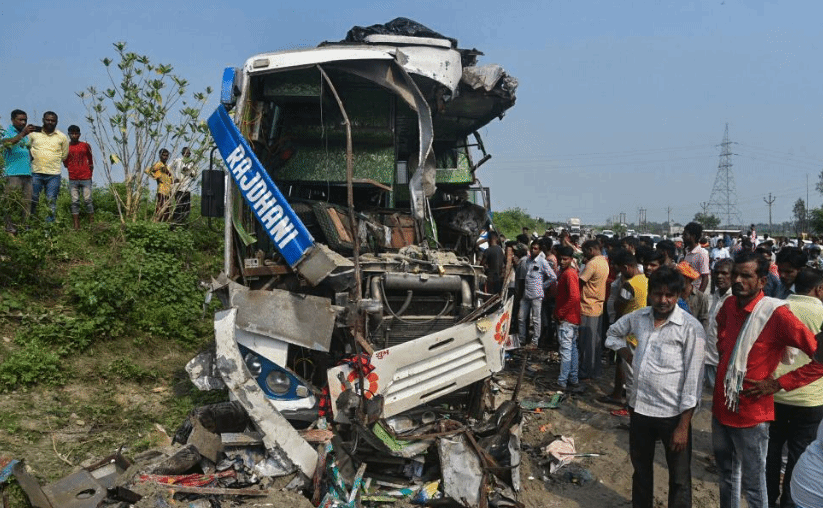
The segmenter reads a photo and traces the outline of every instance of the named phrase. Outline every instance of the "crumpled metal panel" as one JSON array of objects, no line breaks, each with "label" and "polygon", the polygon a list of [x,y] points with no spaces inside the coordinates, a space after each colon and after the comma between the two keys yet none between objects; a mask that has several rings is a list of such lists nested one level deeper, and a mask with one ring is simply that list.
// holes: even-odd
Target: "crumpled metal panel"
[{"label": "crumpled metal panel", "polygon": [[299,294],[281,290],[251,290],[235,283],[231,283],[231,305],[237,308],[237,327],[242,330],[270,337],[289,343],[321,351],[329,351],[337,311],[327,298]]},{"label": "crumpled metal panel", "polygon": [[504,68],[496,64],[485,64],[487,65],[465,67],[463,70],[463,81],[474,89],[482,88],[490,92],[497,84],[497,83],[505,74]]},{"label": "crumpled metal panel", "polygon": [[465,435],[461,434],[451,438],[441,438],[438,442],[438,448],[443,479],[444,495],[462,504],[468,508],[478,507],[480,502],[480,490],[483,485],[483,474],[479,458],[469,444]]},{"label": "crumpled metal panel", "polygon": [[[366,396],[382,395],[384,399],[383,418],[390,417],[462,388],[502,370],[504,351],[502,345],[508,335],[513,299],[509,299],[497,312],[475,321],[454,326],[372,354],[370,361],[374,369],[365,380]],[[328,370],[329,388],[336,421],[345,422],[347,417],[337,409],[337,399],[347,388],[339,380],[341,375],[354,389],[359,390],[358,373],[348,365],[341,365]]]},{"label": "crumpled metal panel", "polygon": [[215,314],[215,328],[217,363],[218,368],[229,389],[246,411],[263,435],[263,440],[271,458],[282,465],[282,469],[291,471],[297,468],[308,477],[312,477],[317,463],[317,453],[313,447],[301,437],[294,428],[270,403],[243,361],[235,339],[235,325],[238,311],[235,307],[228,310],[220,311]]}]

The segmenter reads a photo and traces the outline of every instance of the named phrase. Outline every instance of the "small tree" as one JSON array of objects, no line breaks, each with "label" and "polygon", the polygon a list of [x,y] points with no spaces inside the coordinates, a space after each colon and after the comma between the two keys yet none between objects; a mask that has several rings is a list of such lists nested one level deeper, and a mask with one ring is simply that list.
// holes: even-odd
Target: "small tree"
[{"label": "small tree", "polygon": [[[203,92],[195,92],[187,99],[188,81],[172,73],[173,66],[165,64],[152,64],[147,56],[126,51],[126,42],[113,43],[117,56],[117,62],[109,58],[102,59],[108,76],[108,84],[104,90],[91,86],[77,93],[87,110],[86,120],[90,127],[91,133],[103,155],[101,163],[110,189],[115,197],[121,222],[136,221],[142,198],[148,185],[148,177],[143,171],[157,160],[159,148],[167,148],[174,157],[184,145],[192,151],[191,160],[196,167],[204,160],[210,141],[209,130],[200,115],[211,91],[210,86]],[[114,168],[121,168],[123,173],[122,184],[115,185]],[[164,211],[160,210],[155,213],[155,220]]]},{"label": "small tree", "polygon": [[793,215],[795,219],[794,229],[796,234],[799,234],[804,231],[806,223],[807,213],[806,204],[802,198],[798,198],[793,207]]},{"label": "small tree", "polygon": [[719,226],[721,222],[719,218],[712,214],[700,212],[696,213],[693,220],[701,224],[704,229],[715,229]]}]

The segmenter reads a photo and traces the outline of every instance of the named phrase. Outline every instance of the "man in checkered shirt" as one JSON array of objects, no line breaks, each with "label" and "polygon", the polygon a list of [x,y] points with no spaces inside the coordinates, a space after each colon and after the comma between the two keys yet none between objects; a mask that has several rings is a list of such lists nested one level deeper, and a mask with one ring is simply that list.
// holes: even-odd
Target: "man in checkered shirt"
[{"label": "man in checkered shirt", "polygon": [[519,324],[520,340],[525,343],[530,318],[533,330],[532,340],[530,346],[536,348],[541,329],[541,317],[542,303],[546,290],[556,283],[557,279],[556,274],[549,265],[544,255],[541,251],[539,241],[535,240],[531,244],[530,254],[524,261],[524,291],[519,310]]},{"label": "man in checkered shirt", "polygon": [[[663,441],[669,474],[668,508],[691,508],[691,453],[692,449],[691,418],[702,394],[702,371],[704,359],[705,331],[699,321],[681,309],[676,303],[686,283],[681,274],[669,267],[664,266],[653,272],[649,278],[648,289],[649,306],[623,316],[608,329],[606,347],[617,351],[633,368],[635,379],[627,395],[630,415],[630,455],[634,471],[632,489],[632,503],[634,507],[652,508],[654,502],[653,469],[656,440]],[[634,354],[628,348],[626,338],[633,335],[638,342]]]}]

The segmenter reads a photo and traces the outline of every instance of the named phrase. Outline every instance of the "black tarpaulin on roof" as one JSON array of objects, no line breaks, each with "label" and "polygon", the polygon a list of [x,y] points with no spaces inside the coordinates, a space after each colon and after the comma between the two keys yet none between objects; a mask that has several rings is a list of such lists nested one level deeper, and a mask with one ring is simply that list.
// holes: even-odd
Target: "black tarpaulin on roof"
[{"label": "black tarpaulin on roof", "polygon": [[419,37],[425,37],[443,39],[451,41],[453,47],[457,48],[457,40],[444,36],[413,20],[402,17],[398,17],[391,21],[384,24],[377,24],[366,27],[356,26],[349,30],[345,38],[345,42],[364,42],[366,37],[374,34],[395,35]]}]

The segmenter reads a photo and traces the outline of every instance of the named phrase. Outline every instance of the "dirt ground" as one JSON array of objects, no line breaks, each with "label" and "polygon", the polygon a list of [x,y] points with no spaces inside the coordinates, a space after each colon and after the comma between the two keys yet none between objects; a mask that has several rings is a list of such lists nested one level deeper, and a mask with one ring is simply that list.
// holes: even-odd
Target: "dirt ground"
[{"label": "dirt ground", "polygon": [[[628,451],[628,417],[614,417],[609,412],[618,407],[598,402],[596,398],[611,392],[614,366],[604,366],[604,373],[600,379],[587,385],[586,390],[580,394],[567,394],[557,409],[544,409],[539,412],[526,412],[523,428],[523,444],[531,448],[543,446],[553,440],[554,434],[574,438],[577,453],[598,453],[601,457],[581,458],[549,475],[548,466],[540,466],[542,454],[525,453],[521,475],[523,486],[519,499],[528,508],[557,506],[586,508],[593,507],[607,508],[631,506],[631,487],[633,470]],[[711,453],[711,393],[704,390],[702,409],[693,417],[692,495],[694,508],[719,506],[717,474],[707,470]],[[544,388],[549,380],[556,380],[560,369],[557,354],[531,353],[519,399],[547,399],[554,393]],[[662,444],[658,443],[654,471],[654,481],[655,506],[667,507],[668,476]],[[511,368],[494,377],[500,390],[496,397],[501,400],[509,398],[516,381],[518,370]]]},{"label": "dirt ground", "polygon": [[[113,453],[119,446],[125,445],[124,454],[168,443],[168,435],[156,424],[165,423],[166,433],[171,434],[176,430],[167,410],[164,423],[159,417],[176,396],[163,380],[145,383],[76,383],[57,388],[39,387],[0,396],[0,456],[24,459],[43,484],[70,474],[78,464]],[[527,507],[630,507],[632,470],[628,452],[628,417],[612,417],[609,412],[616,408],[596,401],[598,397],[610,391],[614,369],[607,366],[601,379],[589,385],[583,394],[568,394],[558,408],[524,413],[522,488],[519,498]],[[693,507],[718,506],[717,476],[706,469],[710,448],[710,396],[705,392],[702,407],[693,420]],[[559,369],[557,353],[531,353],[519,399],[548,399],[553,393],[543,388],[548,380],[556,379]],[[599,453],[601,457],[581,458],[552,474],[539,462],[546,457],[537,450],[552,440],[555,434],[574,438],[577,453]],[[515,360],[508,368],[495,376],[492,384],[497,403],[510,398],[519,369]],[[658,445],[655,467],[655,506],[666,506],[668,479],[662,445]],[[282,493],[265,500],[256,500],[260,506],[289,507],[304,506]],[[147,426],[152,414],[157,420]]]}]

